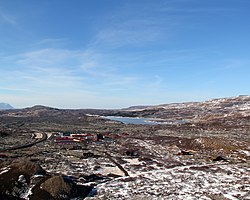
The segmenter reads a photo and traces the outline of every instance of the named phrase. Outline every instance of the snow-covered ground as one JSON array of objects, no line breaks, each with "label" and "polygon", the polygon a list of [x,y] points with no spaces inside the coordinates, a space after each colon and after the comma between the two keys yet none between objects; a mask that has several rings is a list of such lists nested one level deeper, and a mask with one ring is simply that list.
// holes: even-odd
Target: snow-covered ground
[{"label": "snow-covered ground", "polygon": [[135,176],[118,178],[112,181],[100,184],[97,186],[98,194],[94,199],[132,199],[138,197],[144,197],[144,199],[168,199],[177,200],[181,199],[185,200],[202,199],[206,200],[211,199],[246,199],[244,200],[250,199],[250,170],[249,166],[241,164],[233,165],[220,163],[222,164],[184,166],[167,169],[157,169],[146,172],[139,173]]}]

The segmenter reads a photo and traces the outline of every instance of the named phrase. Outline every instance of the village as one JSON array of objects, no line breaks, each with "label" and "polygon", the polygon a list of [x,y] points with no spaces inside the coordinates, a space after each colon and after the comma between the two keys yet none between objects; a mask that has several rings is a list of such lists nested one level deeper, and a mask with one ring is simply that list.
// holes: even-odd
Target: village
[{"label": "village", "polygon": [[83,132],[77,131],[79,132],[71,132],[67,131],[65,132],[59,132],[53,133],[51,134],[51,138],[53,138],[54,143],[57,144],[80,144],[80,143],[85,144],[89,144],[94,143],[98,144],[105,143],[110,143],[115,142],[115,140],[122,138],[124,138],[130,134],[125,133],[121,134],[115,134],[103,133],[95,132],[89,133]]}]

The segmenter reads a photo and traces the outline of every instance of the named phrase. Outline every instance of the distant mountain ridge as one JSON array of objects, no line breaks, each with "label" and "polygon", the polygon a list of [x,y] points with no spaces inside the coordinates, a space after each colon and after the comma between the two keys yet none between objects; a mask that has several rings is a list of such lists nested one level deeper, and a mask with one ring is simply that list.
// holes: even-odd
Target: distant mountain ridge
[{"label": "distant mountain ridge", "polygon": [[0,102],[0,110],[13,109],[14,109],[14,107],[7,103],[2,102],[1,104]]},{"label": "distant mountain ridge", "polygon": [[0,109],[0,121],[6,120],[6,124],[11,117],[16,120],[20,120],[20,118],[27,119],[27,121],[38,122],[51,122],[59,124],[87,124],[91,122],[97,123],[105,123],[103,118],[97,116],[111,116],[134,117],[139,117],[148,118],[152,121],[167,125],[175,123],[183,124],[194,127],[198,127],[205,128],[203,127],[232,128],[230,129],[239,128],[249,128],[250,131],[250,96],[244,95],[226,98],[219,98],[201,102],[190,102],[178,103],[164,104],[153,106],[133,106],[126,109],[104,110],[106,109],[61,109],[48,107],[40,105],[22,109],[12,109],[4,104],[4,109]]},{"label": "distant mountain ridge", "polygon": [[155,118],[161,120],[165,122],[169,121],[172,122],[177,120],[181,120],[187,122],[191,124],[204,124],[219,125],[223,124],[229,126],[240,126],[238,127],[248,126],[250,119],[250,96],[246,95],[235,96],[237,97],[222,98],[212,99],[207,101],[201,102],[191,102],[177,103],[165,104],[153,106],[149,106],[143,109],[125,110],[115,113],[115,115],[135,117]]}]

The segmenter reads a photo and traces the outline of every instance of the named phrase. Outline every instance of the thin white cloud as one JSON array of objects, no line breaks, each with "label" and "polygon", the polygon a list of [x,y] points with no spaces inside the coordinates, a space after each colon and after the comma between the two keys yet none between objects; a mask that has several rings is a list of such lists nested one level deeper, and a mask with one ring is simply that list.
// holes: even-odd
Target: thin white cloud
[{"label": "thin white cloud", "polygon": [[103,93],[103,88],[108,87],[114,88],[115,87],[120,87],[121,89],[128,88],[132,88],[133,84],[138,81],[138,77],[134,76],[121,74],[121,73],[115,64],[112,64],[112,58],[110,61],[108,57],[103,58],[103,55],[94,51],[86,50],[81,52],[79,51],[73,51],[65,49],[53,49],[40,49],[29,52],[26,52],[16,56],[10,56],[6,61],[9,65],[13,65],[11,74],[10,69],[0,70],[6,74],[6,76],[3,80],[7,88],[14,82],[18,91],[21,88],[26,88],[32,93],[42,93],[51,94],[55,93],[60,94],[64,94],[74,90],[77,93],[83,91],[93,93]]},{"label": "thin white cloud", "polygon": [[84,78],[78,73],[77,64],[77,52],[60,49],[42,49],[24,53],[14,56],[8,56],[8,59],[5,59],[5,63],[6,67],[0,70],[1,75],[3,76],[0,81],[1,85],[8,89],[16,89],[16,91],[22,91],[26,93],[44,93],[51,94],[64,91],[75,90],[81,88],[84,90]]},{"label": "thin white cloud", "polygon": [[30,90],[25,88],[21,88],[11,87],[0,87],[0,90],[6,91],[21,92],[29,92]]},{"label": "thin white cloud", "polygon": [[65,60],[75,59],[78,55],[78,52],[68,50],[64,49],[58,49],[48,48],[44,48],[46,49],[41,49],[25,53],[20,55],[20,59],[16,62],[19,64],[34,66],[42,66],[40,65],[47,66],[62,64],[61,65],[63,64]]},{"label": "thin white cloud", "polygon": [[171,14],[176,14],[180,15],[185,14],[195,14],[208,13],[212,14],[213,13],[218,13],[229,12],[236,11],[236,10],[232,8],[228,8],[222,7],[221,8],[217,7],[195,7],[197,8],[191,7],[185,7],[185,8],[170,6],[164,6],[166,7],[157,8],[159,12],[165,12]]},{"label": "thin white cloud", "polygon": [[221,68],[220,66],[220,70],[231,70],[235,69],[242,70],[242,68],[248,68],[250,64],[250,60],[248,59],[235,59],[231,58],[231,59],[224,60],[222,66]]},{"label": "thin white cloud", "polygon": [[3,22],[7,23],[11,25],[16,25],[16,21],[14,17],[7,14],[0,10],[0,20]]},{"label": "thin white cloud", "polygon": [[40,45],[43,44],[47,44],[48,45],[56,43],[60,43],[60,44],[65,42],[68,40],[64,38],[47,38],[43,39],[40,41],[34,44]]},{"label": "thin white cloud", "polygon": [[32,46],[36,48],[40,47],[49,48],[47,47],[54,48],[59,47],[59,48],[64,46],[68,44],[69,42],[69,40],[65,38],[46,38],[44,39],[43,39],[39,41],[34,43]]},{"label": "thin white cloud", "polygon": [[94,42],[94,46],[117,48],[125,46],[143,46],[149,43],[154,41],[160,34],[161,33],[157,30],[148,29],[148,30],[143,29],[139,30],[117,29],[106,29],[99,32]]},{"label": "thin white cloud", "polygon": [[144,46],[156,41],[162,37],[166,38],[169,37],[169,33],[172,29],[171,28],[172,25],[170,20],[165,18],[155,18],[149,15],[143,16],[137,15],[137,11],[129,8],[126,8],[131,10],[128,15],[126,9],[122,10],[121,9],[121,13],[116,13],[112,18],[110,23],[99,31],[94,38],[90,46],[93,48],[114,48],[127,47]]},{"label": "thin white cloud", "polygon": [[164,1],[164,0],[159,4],[153,3],[149,3],[146,9],[149,10],[157,12],[165,12],[171,14],[179,14],[177,15],[184,14],[194,14],[199,13],[197,14],[204,13],[219,13],[236,11],[236,8],[230,6],[230,2],[229,4],[227,0],[224,0],[224,4],[215,4],[213,1],[209,2],[210,1],[203,2],[199,0],[170,0]]},{"label": "thin white cloud", "polygon": [[102,58],[102,55],[94,50],[88,49],[84,51],[79,54],[79,59],[81,62],[80,68],[86,72],[87,72],[98,67],[99,65],[100,67],[100,62]]}]

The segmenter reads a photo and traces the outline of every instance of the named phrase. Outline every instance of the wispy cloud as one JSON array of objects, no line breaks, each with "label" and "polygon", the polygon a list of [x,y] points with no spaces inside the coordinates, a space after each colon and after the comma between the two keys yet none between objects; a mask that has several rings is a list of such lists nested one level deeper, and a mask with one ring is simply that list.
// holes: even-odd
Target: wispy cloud
[{"label": "wispy cloud", "polygon": [[29,52],[24,53],[19,56],[20,57],[17,63],[20,64],[28,66],[36,66],[53,67],[53,65],[60,65],[61,67],[65,66],[63,64],[64,62],[72,59],[73,61],[78,55],[79,57],[78,52],[71,51],[66,49],[58,49],[50,48],[46,48],[44,49],[40,49]]},{"label": "wispy cloud", "polygon": [[36,42],[31,46],[34,46],[36,48],[40,47],[40,48],[44,47],[45,48],[59,48],[64,46],[68,44],[69,42],[70,41],[66,38],[46,38],[41,40],[37,42]]},{"label": "wispy cloud", "polygon": [[[74,57],[72,52],[60,50],[43,49],[45,50],[37,50],[33,52],[29,52],[20,54],[15,56],[10,56],[6,59],[5,63],[7,66],[11,66],[11,68],[5,67],[5,69],[1,69],[0,72],[2,76],[0,83],[6,88],[14,88],[17,90],[22,90],[26,93],[51,93],[49,94],[55,93],[58,91],[69,90],[72,88],[81,87],[83,78],[78,74],[71,61]],[[68,64],[71,68],[66,68]]]},{"label": "wispy cloud", "polygon": [[237,10],[232,8],[218,7],[195,7],[197,8],[192,7],[188,7],[182,8],[178,6],[170,6],[166,5],[168,6],[162,7],[159,9],[157,10],[160,12],[165,12],[171,14],[181,15],[188,14],[205,14],[220,13],[236,11]]},{"label": "wispy cloud", "polygon": [[105,29],[99,32],[94,41],[93,46],[98,46],[116,48],[127,46],[144,46],[154,41],[160,34],[161,33],[157,30],[147,29],[147,30],[144,28],[139,30],[139,29],[136,30],[132,29],[120,28],[122,29],[116,28],[112,29],[112,28],[108,29]]},{"label": "wispy cloud", "polygon": [[[239,59],[226,60],[226,49],[215,45],[217,37],[222,39],[224,33],[218,30],[224,18],[220,18],[220,24],[213,19],[229,13],[234,9],[230,4],[224,5],[209,1],[191,0],[160,0],[156,2],[147,0],[143,1],[126,1],[119,4],[112,2],[112,11],[105,10],[90,18],[94,20],[89,22],[82,20],[87,18],[83,15],[80,20],[68,14],[68,22],[74,19],[74,24],[57,24],[59,29],[53,28],[58,18],[47,23],[40,18],[44,15],[44,10],[32,20],[25,19],[24,14],[22,20],[23,24],[18,24],[20,29],[29,31],[32,38],[20,37],[20,30],[12,36],[18,38],[28,38],[17,46],[18,40],[13,41],[13,47],[6,48],[9,52],[4,50],[0,54],[0,80],[1,90],[9,94],[9,98],[15,98],[14,91],[20,102],[26,105],[33,102],[56,106],[79,105],[90,105],[94,107],[116,107],[112,103],[121,106],[132,104],[147,104],[160,102],[165,103],[170,99],[184,98],[189,99],[202,95],[207,95],[198,90],[214,89],[216,84],[226,79],[221,77],[228,71],[235,72],[239,69],[246,69],[250,62],[244,63],[239,55]],[[14,17],[0,10],[0,26],[16,25],[17,21]],[[34,22],[38,22],[39,27],[36,31],[33,27]],[[224,55],[216,54],[215,50],[224,51]],[[215,80],[213,85],[205,84],[211,80]],[[51,13],[51,18],[56,17],[55,13]],[[11,38],[6,34],[2,39]],[[230,46],[230,42],[221,45]],[[65,29],[65,33],[60,31]]]},{"label": "wispy cloud", "polygon": [[9,87],[0,87],[0,90],[4,91],[8,91],[12,92],[10,91],[17,92],[27,92],[31,90],[24,88]]},{"label": "wispy cloud", "polygon": [[16,25],[16,19],[12,16],[7,14],[0,10],[0,21],[7,23],[11,25]]},{"label": "wispy cloud", "polygon": [[163,0],[161,4],[158,4],[152,3],[146,8],[152,10],[159,12],[165,12],[170,14],[174,14],[178,15],[183,14],[188,14],[213,13],[219,13],[236,11],[237,9],[236,8],[231,6],[230,4],[231,3],[226,0],[224,0],[224,3],[216,3],[216,4],[212,1],[201,2],[200,0],[167,0],[169,1],[164,1]]},{"label": "wispy cloud", "polygon": [[16,90],[20,90],[24,88],[34,93],[42,93],[46,94],[61,93],[67,93],[72,91],[79,92],[86,92],[103,94],[103,87],[112,88],[117,87],[124,88],[132,87],[133,83],[137,82],[139,77],[123,74],[116,68],[119,67],[112,63],[112,57],[106,57],[100,53],[88,50],[82,51],[76,51],[65,49],[55,49],[49,48],[47,49],[39,49],[14,56],[9,56],[5,61],[7,65],[12,66],[12,73],[8,73],[10,72],[8,68],[0,70],[3,74],[7,74],[2,80],[6,88],[10,88],[14,82],[16,86]]},{"label": "wispy cloud", "polygon": [[138,47],[146,46],[153,43],[158,41],[162,37],[167,38],[172,29],[172,23],[169,19],[165,18],[158,18],[154,17],[149,13],[142,16],[138,10],[142,10],[141,5],[137,9],[136,2],[133,6],[123,7],[118,11],[112,14],[109,19],[110,23],[107,23],[105,27],[100,28],[90,44],[91,48],[103,48],[108,49],[126,47]]},{"label": "wispy cloud", "polygon": [[[80,51],[71,50],[66,48],[44,48],[22,53],[15,56],[9,56],[4,60],[10,67],[12,64],[12,73],[7,74],[0,82],[4,88],[15,89],[30,97],[35,103],[44,102],[44,104],[55,106],[55,104],[59,105],[60,100],[58,98],[62,99],[65,104],[61,103],[61,108],[67,104],[76,105],[93,105],[102,105],[102,107],[119,107],[118,104],[123,105],[136,104],[140,103],[140,98],[144,98],[144,103],[157,102],[157,100],[152,100],[157,96],[166,97],[165,93],[172,85],[166,85],[167,81],[165,79],[172,76],[171,69],[179,63],[191,61],[200,56],[198,51],[188,49],[156,52],[147,51],[127,52],[105,52],[96,48],[90,48]],[[104,99],[114,102],[114,99],[119,99],[116,105],[112,105],[106,102],[104,103]],[[31,102],[27,97],[22,96],[23,101]],[[170,69],[170,73],[163,75],[168,69]],[[92,102],[87,104],[86,99]],[[39,99],[39,95],[44,97]],[[85,99],[80,102],[80,98]],[[121,98],[127,99],[127,102]],[[1,68],[0,72],[4,72]],[[130,102],[129,98],[132,98]]]},{"label": "wispy cloud", "polygon": [[224,60],[222,64],[223,65],[218,68],[221,70],[233,70],[235,69],[242,70],[242,68],[248,68],[248,67],[250,64],[250,60],[248,59],[231,59],[233,58],[225,60]]}]

